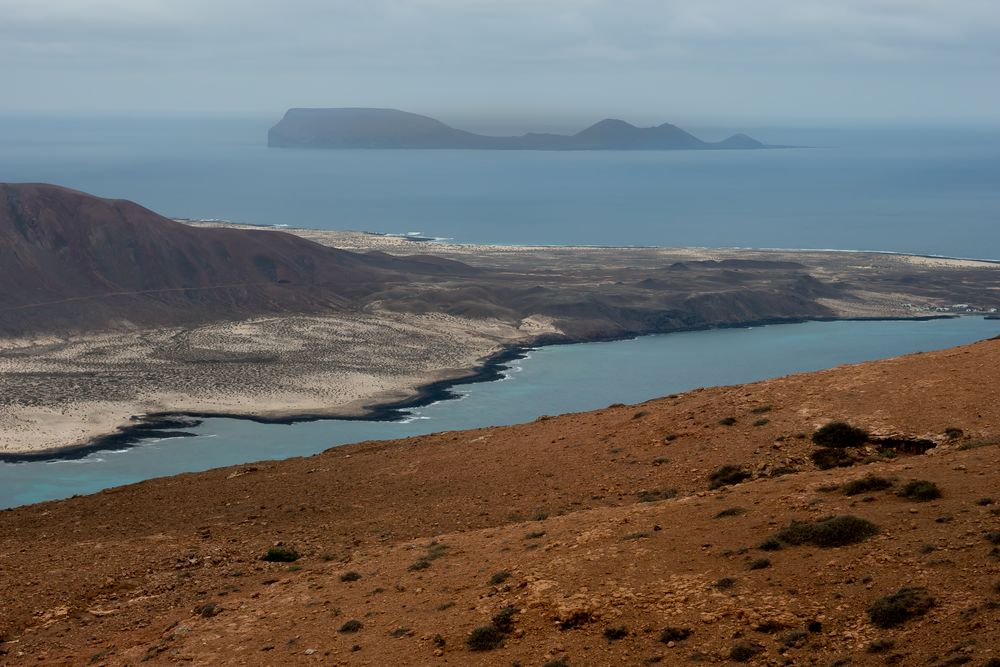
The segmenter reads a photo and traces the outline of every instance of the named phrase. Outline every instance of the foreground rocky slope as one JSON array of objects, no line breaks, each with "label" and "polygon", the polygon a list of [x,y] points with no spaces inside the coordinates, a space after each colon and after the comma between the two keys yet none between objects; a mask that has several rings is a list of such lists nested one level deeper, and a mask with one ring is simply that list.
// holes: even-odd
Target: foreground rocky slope
[{"label": "foreground rocky slope", "polygon": [[[4,664],[314,664],[403,664],[588,665],[720,663],[847,665],[996,665],[1000,657],[1000,487],[1000,402],[989,388],[1000,382],[1000,340],[976,345],[747,385],[705,390],[599,411],[541,419],[529,424],[342,447],[305,459],[263,463],[157,480],[83,497],[0,512],[0,661]],[[832,420],[844,420],[871,432],[865,443],[833,450],[846,466],[821,471],[809,433]],[[784,528],[846,515],[823,531]],[[268,550],[297,560],[277,563],[260,559]]]}]

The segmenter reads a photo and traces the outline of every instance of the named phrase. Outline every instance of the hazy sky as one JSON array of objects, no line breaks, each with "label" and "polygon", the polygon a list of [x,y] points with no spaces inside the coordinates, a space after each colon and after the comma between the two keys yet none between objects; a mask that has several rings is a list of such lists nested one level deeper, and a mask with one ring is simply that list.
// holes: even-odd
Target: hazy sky
[{"label": "hazy sky", "polygon": [[0,0],[0,112],[227,112],[278,115],[288,106],[390,106],[446,117],[621,117],[635,121],[738,122],[997,122],[1000,109],[1000,0],[109,0]]}]

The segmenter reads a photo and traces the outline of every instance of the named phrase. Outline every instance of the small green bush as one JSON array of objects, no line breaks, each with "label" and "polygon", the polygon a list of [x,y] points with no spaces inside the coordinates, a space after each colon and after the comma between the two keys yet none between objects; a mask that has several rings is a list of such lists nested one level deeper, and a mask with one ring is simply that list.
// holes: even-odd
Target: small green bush
[{"label": "small green bush", "polygon": [[715,519],[738,516],[744,514],[747,510],[737,507],[733,507],[719,511],[714,517]]},{"label": "small green bush", "polygon": [[927,480],[911,480],[901,488],[898,494],[902,497],[919,502],[925,502],[939,498],[942,496],[940,489],[934,482]]},{"label": "small green bush", "polygon": [[874,640],[866,646],[866,652],[872,654],[877,654],[886,652],[894,648],[895,642],[890,639]]},{"label": "small green bush", "polygon": [[265,554],[261,558],[261,560],[272,562],[293,562],[299,559],[300,555],[294,548],[278,546],[269,548]]},{"label": "small green bush", "polygon": [[879,533],[879,528],[870,521],[850,515],[839,515],[812,522],[794,522],[789,526],[777,533],[775,537],[782,542],[792,545],[809,545],[825,548],[831,548],[849,545],[861,542]]},{"label": "small green bush", "polygon": [[515,616],[519,609],[514,606],[506,606],[496,613],[491,620],[493,626],[499,629],[503,632],[508,633],[513,630],[513,621]]},{"label": "small green bush", "polygon": [[812,452],[809,456],[815,465],[822,470],[827,470],[838,467],[851,467],[854,463],[853,458],[842,449],[834,448],[821,448]]},{"label": "small green bush", "polygon": [[509,579],[512,573],[506,570],[502,570],[495,573],[490,577],[489,581],[490,585],[499,585],[503,583]]},{"label": "small green bush", "polygon": [[868,441],[869,433],[863,429],[855,427],[845,422],[839,421],[833,421],[821,427],[813,433],[812,438],[813,442],[821,447],[839,448],[858,447],[863,445]]},{"label": "small green bush", "polygon": [[782,545],[780,541],[772,537],[767,539],[758,546],[758,549],[765,551],[776,551],[782,549]]},{"label": "small green bush", "polygon": [[502,645],[505,635],[503,631],[492,624],[478,627],[472,630],[466,641],[469,648],[473,651],[487,651],[495,649]]},{"label": "small green bush", "polygon": [[808,637],[808,632],[801,630],[792,630],[781,637],[781,643],[787,646],[794,646],[802,642]]},{"label": "small green bush", "polygon": [[340,627],[339,632],[341,633],[348,634],[355,633],[359,631],[363,628],[362,622],[356,619],[352,619],[347,621]]},{"label": "small green bush", "polygon": [[424,558],[428,560],[435,560],[444,556],[448,551],[450,547],[448,545],[438,542],[435,540],[425,546],[426,552]]},{"label": "small green bush", "polygon": [[421,557],[413,563],[408,566],[407,570],[412,572],[413,571],[418,571],[426,569],[431,566],[431,561],[424,557]]},{"label": "small green bush", "polygon": [[1000,545],[1000,531],[990,531],[984,534],[987,541],[994,545]]},{"label": "small green bush", "polygon": [[571,613],[559,621],[558,626],[561,630],[569,630],[581,627],[594,621],[595,617],[591,612],[583,610],[578,610]]},{"label": "small green bush", "polygon": [[956,427],[947,427],[944,432],[947,437],[952,440],[960,438],[964,435],[963,429]]},{"label": "small green bush", "polygon": [[716,581],[713,585],[717,590],[728,590],[733,588],[737,584],[736,579],[729,577],[725,577]]},{"label": "small green bush", "polygon": [[747,662],[765,650],[762,647],[744,642],[742,642],[732,647],[729,654],[729,660],[736,662]]},{"label": "small green bush", "polygon": [[639,502],[648,503],[672,499],[678,495],[677,489],[664,489],[662,490],[656,490],[642,491],[637,494]]},{"label": "small green bush", "polygon": [[690,628],[681,628],[669,626],[661,630],[660,641],[663,643],[682,641],[690,637],[693,632]]},{"label": "small green bush", "polygon": [[774,634],[788,627],[783,623],[779,621],[771,619],[758,625],[753,629],[757,632],[765,634]]},{"label": "small green bush", "polygon": [[718,424],[725,426],[730,426],[734,425],[737,421],[735,417],[728,416],[718,420]]},{"label": "small green bush", "polygon": [[526,534],[525,539],[537,539],[545,536],[546,532],[544,531],[533,531]]},{"label": "small green bush", "polygon": [[759,406],[755,407],[750,410],[751,413],[756,415],[763,414],[770,412],[773,408],[769,405]]},{"label": "small green bush", "polygon": [[223,610],[215,603],[207,603],[205,604],[199,605],[194,609],[194,613],[206,618],[210,618],[219,614]]},{"label": "small green bush", "polygon": [[881,628],[891,628],[899,626],[911,619],[924,615],[935,605],[935,601],[929,594],[926,588],[918,587],[905,587],[892,594],[878,599],[868,608],[867,612],[873,624]]},{"label": "small green bush", "polygon": [[726,464],[716,469],[709,475],[710,489],[717,489],[724,486],[737,484],[750,478],[751,474],[740,466],[731,464]]},{"label": "small green bush", "polygon": [[893,486],[892,481],[888,479],[869,474],[867,476],[847,482],[839,488],[846,495],[851,496],[869,492],[885,490]]},{"label": "small green bush", "polygon": [[352,582],[360,580],[362,578],[360,574],[353,570],[343,573],[340,577],[340,581],[345,582]]},{"label": "small green bush", "polygon": [[651,533],[644,531],[626,534],[622,538],[623,541],[628,541],[644,539],[652,537]]},{"label": "small green bush", "polygon": [[629,632],[627,627],[623,626],[606,627],[605,629],[603,635],[610,641],[617,641],[628,636]]},{"label": "small green bush", "polygon": [[749,564],[748,569],[753,570],[765,569],[771,567],[771,561],[767,558],[760,558],[754,560]]}]

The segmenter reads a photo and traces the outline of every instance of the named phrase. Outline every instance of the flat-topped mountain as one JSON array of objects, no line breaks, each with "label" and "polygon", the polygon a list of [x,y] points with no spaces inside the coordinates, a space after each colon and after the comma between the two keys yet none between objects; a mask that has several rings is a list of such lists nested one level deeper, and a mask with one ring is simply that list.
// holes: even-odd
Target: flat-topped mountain
[{"label": "flat-topped mountain", "polygon": [[736,134],[720,142],[706,142],[669,123],[651,127],[638,127],[622,120],[605,119],[573,135],[562,135],[547,133],[530,133],[519,136],[492,136],[477,134],[454,128],[429,117],[392,109],[360,108],[293,108],[268,132],[268,146],[275,147],[369,149],[484,149],[511,150],[653,150],[762,149],[768,146],[744,134]]},{"label": "flat-topped mountain", "polygon": [[346,304],[394,280],[404,280],[416,274],[474,274],[473,268],[441,258],[398,257],[342,251],[278,231],[196,228],[170,220],[130,201],[105,199],[47,184],[0,184],[0,328],[0,334],[17,334],[45,330],[85,330],[124,324],[153,324],[194,322],[270,312],[312,312]]}]

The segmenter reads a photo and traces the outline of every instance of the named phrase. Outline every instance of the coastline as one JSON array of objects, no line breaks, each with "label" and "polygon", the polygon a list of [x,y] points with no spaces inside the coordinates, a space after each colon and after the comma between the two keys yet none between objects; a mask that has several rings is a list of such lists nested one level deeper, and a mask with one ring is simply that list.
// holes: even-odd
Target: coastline
[{"label": "coastline", "polygon": [[151,439],[196,436],[182,429],[198,427],[204,419],[223,418],[266,424],[286,425],[320,421],[397,421],[408,416],[408,410],[458,397],[452,390],[456,387],[500,380],[511,362],[524,358],[530,351],[549,346],[632,340],[640,337],[722,329],[735,329],[811,322],[878,321],[930,321],[957,318],[961,315],[942,314],[921,316],[772,318],[742,322],[695,326],[656,331],[628,332],[620,335],[579,338],[551,335],[542,335],[528,341],[508,343],[462,374],[417,385],[409,395],[403,398],[362,405],[360,414],[292,410],[270,415],[222,411],[166,410],[128,417],[129,424],[119,427],[113,432],[96,436],[84,442],[24,452],[0,452],[0,464],[11,464],[46,461],[77,460],[99,451],[119,450],[138,446]]},{"label": "coastline", "polygon": [[1000,266],[1000,258],[968,257],[890,250],[825,248],[797,248],[730,246],[687,246],[568,244],[523,244],[477,243],[456,241],[451,238],[419,235],[415,237],[405,233],[381,232],[358,230],[330,230],[283,225],[265,225],[220,219],[198,219],[171,217],[175,221],[195,227],[232,227],[244,229],[285,232],[309,238],[316,236],[357,236],[390,241],[415,250],[422,247],[448,250],[462,248],[522,251],[630,251],[634,250],[706,253],[725,252],[744,253],[809,254],[883,255],[894,258],[912,258],[960,263],[964,262]]},{"label": "coastline", "polygon": [[[265,227],[220,221],[186,222],[191,225],[279,231],[340,250],[417,259],[417,274],[402,269],[400,276],[354,303],[318,312],[248,312],[239,319],[173,324],[167,328],[125,327],[111,331],[53,333],[25,338],[0,339],[0,462],[81,458],[94,451],[133,446],[152,437],[186,434],[182,430],[156,426],[164,420],[222,418],[281,424],[322,420],[383,421],[403,418],[406,410],[453,397],[453,386],[497,379],[504,363],[528,348],[544,345],[607,341],[686,331],[812,321],[859,320],[929,320],[964,315],[997,316],[996,263],[873,252],[673,248],[648,248],[483,246],[426,242],[369,233]],[[473,275],[423,272],[430,264],[454,260],[475,268]]]}]

